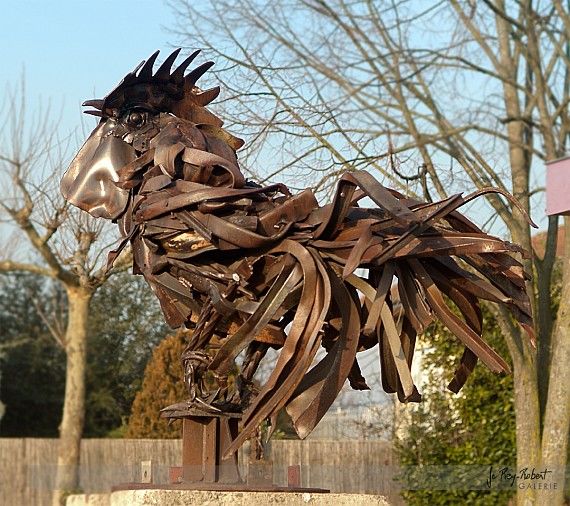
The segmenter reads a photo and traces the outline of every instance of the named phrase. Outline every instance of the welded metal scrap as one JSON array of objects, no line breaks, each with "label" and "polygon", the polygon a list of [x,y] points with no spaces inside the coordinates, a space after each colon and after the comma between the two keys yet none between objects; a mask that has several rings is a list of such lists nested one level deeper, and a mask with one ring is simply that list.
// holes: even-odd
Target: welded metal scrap
[{"label": "welded metal scrap", "polygon": [[[364,170],[348,172],[340,178],[333,201],[321,207],[310,189],[293,196],[283,183],[263,187],[244,178],[235,153],[244,142],[224,130],[222,121],[205,107],[219,94],[219,87],[201,91],[195,83],[213,63],[207,62],[185,74],[197,51],[173,70],[177,49],[153,72],[158,51],[136,68],[104,99],[85,102],[101,120],[71,164],[61,183],[62,194],[73,204],[95,216],[116,220],[124,240],[109,256],[109,264],[129,242],[133,249],[133,272],[144,276],[159,300],[166,319],[173,328],[184,325],[194,330],[182,357],[191,408],[213,413],[243,412],[241,432],[229,450],[234,451],[266,418],[274,421],[281,408],[287,410],[300,437],[308,435],[334,401],[347,379],[354,389],[368,389],[356,357],[359,352],[378,346],[383,389],[405,402],[421,400],[410,373],[417,337],[437,318],[463,343],[465,349],[449,387],[457,393],[479,360],[495,373],[509,372],[508,364],[482,339],[481,299],[505,305],[533,339],[531,307],[524,283],[528,276],[514,254],[525,253],[518,246],[487,234],[457,211],[461,206],[484,193],[495,192],[514,199],[500,190],[488,189],[431,203],[416,201],[384,186]],[[253,378],[269,347],[280,350],[277,361],[265,383],[257,384]],[[369,210],[358,203],[367,196],[378,206]],[[461,315],[449,309],[446,298],[452,299]],[[326,350],[323,359],[314,363],[320,347]],[[239,369],[234,383],[227,378]],[[357,274],[359,268],[366,269],[367,275]]]}]

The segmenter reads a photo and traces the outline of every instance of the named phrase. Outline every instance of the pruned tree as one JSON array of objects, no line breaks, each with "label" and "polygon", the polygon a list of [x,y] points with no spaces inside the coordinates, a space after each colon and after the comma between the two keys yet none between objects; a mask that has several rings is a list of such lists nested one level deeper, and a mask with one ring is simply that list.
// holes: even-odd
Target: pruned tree
[{"label": "pruned tree", "polygon": [[[57,137],[57,129],[51,119],[50,110],[39,110],[33,118],[26,113],[25,92],[23,85],[19,90],[8,89],[2,111],[3,122],[0,143],[0,170],[3,192],[0,202],[4,233],[0,263],[0,272],[24,271],[44,276],[61,284],[67,296],[65,315],[43,313],[41,300],[34,301],[52,336],[66,353],[66,378],[63,411],[59,432],[60,438],[54,505],[59,505],[66,492],[74,490],[78,488],[80,443],[84,421],[86,346],[88,318],[90,303],[96,290],[105,283],[113,271],[107,271],[101,257],[104,241],[109,239],[102,224],[89,219],[83,214],[72,212],[59,194],[58,181],[64,169],[65,145]],[[117,269],[126,264],[119,262]]]},{"label": "pruned tree", "polygon": [[[495,186],[512,192],[527,213],[539,217],[543,212],[540,181],[544,162],[566,155],[570,121],[568,110],[570,91],[569,53],[570,12],[561,1],[501,0],[435,2],[430,5],[404,0],[397,2],[362,0],[294,0],[287,2],[244,0],[237,8],[230,0],[201,5],[187,0],[169,1],[178,18],[177,41],[193,48],[205,48],[218,64],[217,76],[225,92],[224,114],[229,128],[249,140],[242,157],[246,167],[261,180],[284,178],[298,187],[308,184],[325,189],[345,170],[366,168],[382,175],[391,185],[428,198],[445,198],[450,192]],[[518,489],[517,504],[561,503],[570,421],[570,369],[570,218],[565,218],[566,237],[561,302],[555,315],[551,309],[551,286],[556,250],[558,218],[549,217],[545,256],[534,253],[529,224],[517,207],[489,194],[486,209],[478,209],[478,216],[522,246],[531,254],[522,261],[527,271],[534,274],[527,287],[532,295],[538,338],[537,348],[532,347],[504,311],[493,307],[513,362],[518,466],[542,466],[557,470],[557,490]]]}]

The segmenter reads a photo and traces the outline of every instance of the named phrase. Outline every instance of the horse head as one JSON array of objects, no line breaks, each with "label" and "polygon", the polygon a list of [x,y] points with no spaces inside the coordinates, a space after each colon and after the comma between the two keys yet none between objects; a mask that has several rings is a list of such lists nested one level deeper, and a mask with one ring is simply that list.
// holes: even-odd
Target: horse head
[{"label": "horse head", "polygon": [[[176,49],[154,73],[153,68],[159,52],[155,52],[148,60],[142,62],[119,83],[105,98],[87,101],[82,105],[93,107],[87,113],[102,118],[72,161],[61,182],[61,192],[69,202],[94,216],[115,220],[124,213],[133,194],[136,193],[144,171],[156,167],[173,179],[180,176],[195,182],[219,186],[240,187],[245,182],[237,166],[236,150],[244,143],[221,128],[224,122],[204,107],[218,96],[220,89],[216,87],[203,91],[196,86],[197,81],[214,63],[206,62],[185,75],[186,70],[200,51],[194,52],[173,70],[172,66],[180,51]],[[205,159],[199,152],[211,153]]]}]

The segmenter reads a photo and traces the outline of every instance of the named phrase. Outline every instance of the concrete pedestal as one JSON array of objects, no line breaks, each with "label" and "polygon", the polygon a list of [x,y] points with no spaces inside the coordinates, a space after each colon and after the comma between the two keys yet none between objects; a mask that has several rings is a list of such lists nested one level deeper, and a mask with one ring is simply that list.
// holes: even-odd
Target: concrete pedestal
[{"label": "concrete pedestal", "polygon": [[250,506],[254,504],[260,505],[313,506],[390,506],[383,496],[368,494],[335,494],[272,492],[228,492],[177,490],[150,490],[126,490],[118,491],[108,494],[90,494],[76,495],[68,497],[66,506],[220,506]]}]

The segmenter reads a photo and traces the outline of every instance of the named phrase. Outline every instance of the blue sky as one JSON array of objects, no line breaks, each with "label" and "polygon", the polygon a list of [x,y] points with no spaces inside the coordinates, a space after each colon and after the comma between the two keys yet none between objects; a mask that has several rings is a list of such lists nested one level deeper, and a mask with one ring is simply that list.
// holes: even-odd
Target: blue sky
[{"label": "blue sky", "polygon": [[[177,37],[167,31],[174,23],[174,14],[163,2],[145,0],[87,1],[83,0],[50,2],[34,0],[21,0],[3,5],[0,17],[0,42],[3,49],[0,71],[0,106],[3,101],[7,86],[16,87],[24,70],[28,111],[32,115],[40,100],[45,105],[50,101],[54,119],[61,117],[61,134],[65,135],[74,131],[78,132],[77,141],[82,143],[81,126],[81,103],[86,99],[104,97],[131,69],[159,48],[163,59],[172,49]],[[383,400],[385,396],[377,385],[378,377],[377,371],[368,378],[375,386],[373,391],[365,393],[349,391],[339,398],[338,403],[349,404]],[[371,354],[364,360],[365,368],[377,363],[377,354]],[[83,119],[90,130],[97,120],[84,114]]]},{"label": "blue sky", "polygon": [[[81,115],[81,104],[84,100],[103,97],[137,64],[159,48],[164,55],[169,53],[176,41],[176,36],[169,28],[175,25],[174,13],[163,1],[139,0],[61,0],[55,1],[22,0],[4,2],[0,16],[0,36],[2,63],[0,67],[0,107],[7,88],[17,86],[22,75],[25,75],[28,110],[32,115],[40,103],[51,106],[52,119],[60,121],[59,134],[64,137],[76,131],[78,144],[83,141],[82,127],[88,132],[96,123],[95,119]],[[535,213],[534,218],[540,221],[544,214]],[[536,209],[543,210],[540,203]]]},{"label": "blue sky", "polygon": [[45,1],[33,0],[3,2],[0,18],[0,40],[2,49],[2,64],[0,68],[0,104],[6,92],[6,86],[16,85],[24,71],[26,84],[26,95],[32,111],[40,99],[44,105],[49,101],[55,118],[61,117],[61,133],[65,135],[81,126],[80,105],[86,99],[104,96],[129,71],[141,60],[146,58],[157,49],[166,54],[175,40],[175,36],[169,36],[168,29],[173,23],[173,13],[163,2],[146,0],[100,0],[96,1],[74,0]]}]

